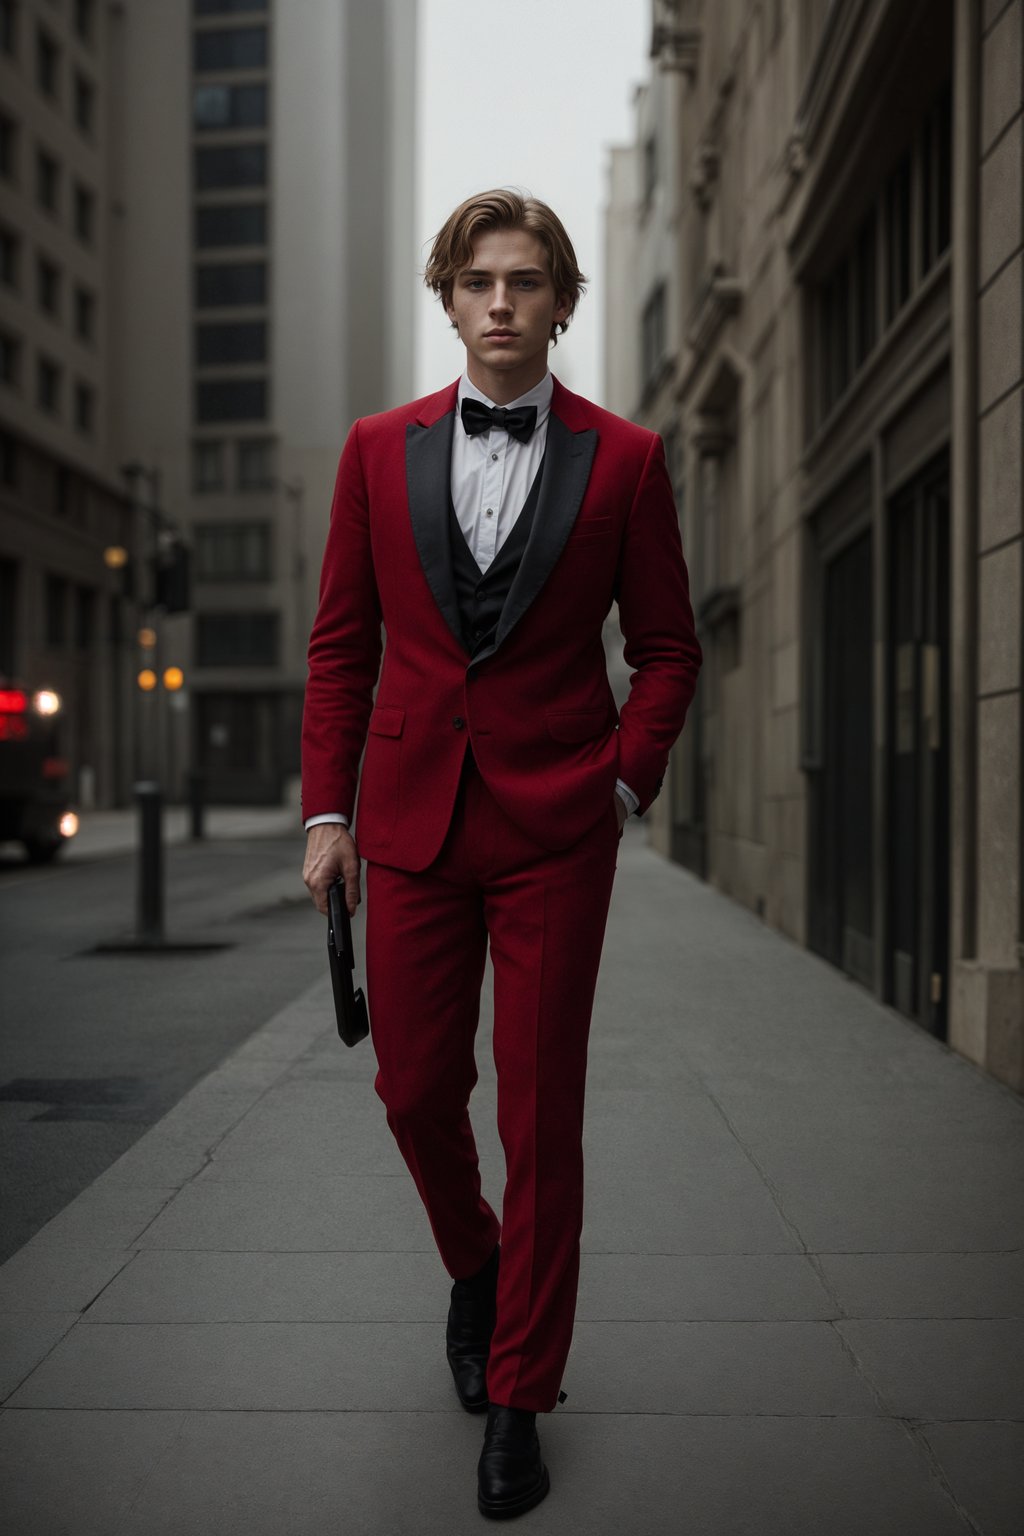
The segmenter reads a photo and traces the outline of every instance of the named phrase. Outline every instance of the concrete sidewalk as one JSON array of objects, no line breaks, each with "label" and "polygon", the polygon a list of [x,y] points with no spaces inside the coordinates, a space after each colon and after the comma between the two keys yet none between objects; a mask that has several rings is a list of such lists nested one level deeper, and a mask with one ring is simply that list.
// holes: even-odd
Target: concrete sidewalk
[{"label": "concrete sidewalk", "polygon": [[[587,1132],[587,1206],[579,1312],[562,1407],[539,1421],[553,1492],[517,1529],[574,1536],[1017,1536],[1024,1507],[1024,1325],[1021,1321],[1024,1103],[725,898],[650,853],[632,827],[624,840],[592,1036]],[[374,1092],[370,1042],[349,1051],[336,1039],[325,980],[279,1014],[2,1267],[4,1529],[18,1536],[455,1536],[490,1528],[475,1510],[475,1471],[483,1424],[459,1409],[443,1354],[448,1281]],[[481,1030],[474,1112],[490,1200],[500,1202],[502,1171],[487,1028]]]}]

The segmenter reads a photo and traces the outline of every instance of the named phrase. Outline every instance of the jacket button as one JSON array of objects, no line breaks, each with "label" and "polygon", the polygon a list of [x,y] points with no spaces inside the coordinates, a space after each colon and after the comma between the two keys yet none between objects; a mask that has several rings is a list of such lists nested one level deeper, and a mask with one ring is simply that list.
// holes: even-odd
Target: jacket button
[{"label": "jacket button", "polygon": [[463,728],[465,723],[463,717],[459,716],[455,716],[452,722],[454,728],[458,730]]}]

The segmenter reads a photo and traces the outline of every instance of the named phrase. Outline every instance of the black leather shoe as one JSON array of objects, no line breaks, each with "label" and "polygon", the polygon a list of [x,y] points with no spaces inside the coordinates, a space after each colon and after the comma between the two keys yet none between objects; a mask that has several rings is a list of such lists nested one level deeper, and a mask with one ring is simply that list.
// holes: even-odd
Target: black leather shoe
[{"label": "black leather shoe", "polygon": [[496,1298],[500,1245],[496,1245],[490,1257],[475,1276],[453,1282],[446,1332],[446,1351],[460,1401],[467,1411],[480,1414],[488,1408],[486,1377],[490,1344],[496,1317]]},{"label": "black leather shoe", "polygon": [[549,1472],[542,1459],[534,1412],[493,1404],[489,1408],[483,1448],[478,1465],[478,1504],[481,1514],[494,1519],[511,1518],[530,1510],[545,1497],[550,1487]]}]

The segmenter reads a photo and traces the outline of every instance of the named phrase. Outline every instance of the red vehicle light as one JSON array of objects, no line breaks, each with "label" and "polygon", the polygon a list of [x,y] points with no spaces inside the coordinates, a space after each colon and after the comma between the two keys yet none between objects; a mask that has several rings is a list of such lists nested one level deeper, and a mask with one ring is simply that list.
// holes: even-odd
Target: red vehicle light
[{"label": "red vehicle light", "polygon": [[25,716],[0,713],[0,741],[19,741],[29,739],[29,725]]},{"label": "red vehicle light", "polygon": [[48,757],[43,760],[42,769],[43,777],[49,779],[59,779],[67,776],[69,769],[69,764],[67,760],[57,757]]},{"label": "red vehicle light", "polygon": [[21,714],[27,712],[28,702],[27,696],[22,690],[14,689],[0,689],[0,714]]}]

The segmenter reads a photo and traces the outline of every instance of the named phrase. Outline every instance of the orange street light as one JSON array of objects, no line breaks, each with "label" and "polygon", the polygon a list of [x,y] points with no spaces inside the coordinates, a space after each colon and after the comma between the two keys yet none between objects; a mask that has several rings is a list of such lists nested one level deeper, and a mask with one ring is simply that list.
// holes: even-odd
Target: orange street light
[{"label": "orange street light", "polygon": [[172,692],[181,689],[184,683],[184,674],[182,668],[175,666],[170,666],[165,669],[163,673],[163,682],[165,689]]},{"label": "orange street light", "polygon": [[147,668],[140,670],[137,676],[137,682],[140,689],[146,692],[149,692],[155,689],[158,681],[156,672],[152,669]]}]

